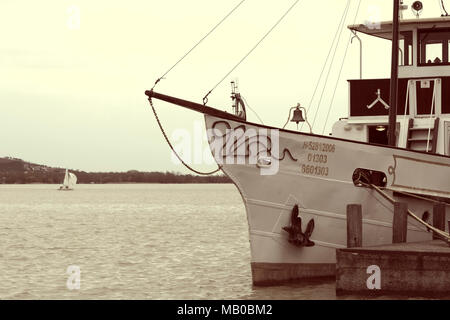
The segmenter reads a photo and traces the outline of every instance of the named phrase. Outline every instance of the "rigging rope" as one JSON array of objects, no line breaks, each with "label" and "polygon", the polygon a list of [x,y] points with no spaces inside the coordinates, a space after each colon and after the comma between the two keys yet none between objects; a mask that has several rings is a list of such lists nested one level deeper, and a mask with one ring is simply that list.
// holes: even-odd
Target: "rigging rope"
[{"label": "rigging rope", "polygon": [[[332,107],[337,89],[337,88],[345,61],[347,54],[350,42],[351,42],[351,38],[354,34],[350,33],[341,65],[335,85],[331,101],[330,102],[325,122],[322,132],[322,136],[324,134],[329,117]],[[353,24],[355,24],[359,11],[361,3],[361,0],[359,0],[358,5],[355,16],[353,22]]]},{"label": "rigging rope", "polygon": [[[354,181],[358,184],[369,188],[373,188],[377,192],[384,198],[393,204],[396,202],[396,201],[379,187],[371,183],[370,182],[370,178],[361,171],[358,178]],[[436,228],[415,215],[412,211],[408,209],[407,214],[412,218],[427,228],[427,230],[432,230],[435,234],[435,235],[439,237],[444,241],[450,244],[450,234],[446,232]],[[361,181],[363,177],[364,181]]]},{"label": "rigging rope", "polygon": [[153,104],[152,99],[153,98],[149,98],[150,105],[152,109],[160,129],[165,139],[172,151],[184,166],[193,172],[198,174],[201,175],[211,175],[220,171],[222,167],[219,164],[217,169],[213,171],[207,172],[202,172],[195,169],[186,163],[176,151],[172,145],[166,134],[164,129],[163,128],[158,116]]},{"label": "rigging rope", "polygon": [[214,32],[216,28],[220,26],[234,11],[240,7],[242,3],[246,1],[247,0],[242,0],[218,23],[202,38],[189,50],[171,67],[160,77],[156,80],[152,89],[158,84],[160,80],[164,79],[165,76],[176,66],[188,55],[204,40],[213,32]]},{"label": "rigging rope", "polygon": [[[414,214],[413,212],[408,209],[407,211],[408,215],[429,229],[433,231],[436,235],[440,237],[445,241],[449,242],[450,240],[450,234],[446,232],[436,228],[433,226],[427,223]],[[376,185],[370,184],[369,186],[373,188],[381,195],[386,199],[393,204],[396,203],[394,199],[384,192],[378,187]]]},{"label": "rigging rope", "polygon": [[435,203],[443,204],[447,206],[450,206],[450,203],[444,202],[437,200],[414,194],[408,192],[404,192],[392,189],[392,188],[385,187],[381,188],[380,186],[380,189],[394,192],[407,196],[414,198],[420,199],[421,200],[425,200],[430,202]]},{"label": "rigging rope", "polygon": [[332,67],[337,50],[342,33],[345,24],[345,20],[347,16],[349,9],[350,4],[350,0],[348,0],[347,3],[346,7],[343,14],[342,24],[339,26],[340,32],[339,30],[339,35],[337,41],[333,54],[325,81],[321,95],[319,101],[317,105],[317,109],[315,113],[312,125],[312,127],[314,127],[316,119],[320,109],[320,105],[324,94],[329,77],[330,73],[331,73]]},{"label": "rigging rope", "polygon": [[246,97],[241,96],[241,97],[245,103],[246,107],[247,107],[254,113],[261,123],[262,124],[264,125],[264,123],[260,117],[254,109],[250,107],[246,99],[244,98]]},{"label": "rigging rope", "polygon": [[209,91],[204,97],[203,100],[205,106],[208,101],[208,97],[212,92],[215,89],[246,59],[260,44],[275,28],[295,6],[300,0],[296,0],[289,8],[281,17],[269,30],[255,45],[234,67]]},{"label": "rigging rope", "polygon": [[[203,37],[189,50],[173,65],[160,77],[156,80],[151,90],[153,90],[158,83],[173,69],[183,60],[202,42],[222,24],[227,18],[243,4],[247,0],[242,0],[221,20]],[[161,131],[165,139],[172,151],[184,166],[193,172],[202,175],[211,175],[221,170],[221,166],[219,164],[217,169],[209,172],[202,172],[195,169],[188,165],[175,150],[172,145],[165,132],[164,128],[163,128],[155,109],[151,98],[149,98],[149,101],[156,120]]]},{"label": "rigging rope", "polygon": [[[336,30],[333,40],[329,49],[328,53],[321,71],[314,90],[309,103],[308,105],[308,109],[310,109],[319,85],[326,67],[335,42],[342,23],[342,19],[344,18],[344,13],[343,13],[337,29]],[[303,122],[300,128],[301,132],[305,123]]]},{"label": "rigging rope", "polygon": [[448,16],[448,14],[446,10],[444,5],[444,1],[442,0],[441,1],[443,11],[444,9],[445,15],[446,16]]}]

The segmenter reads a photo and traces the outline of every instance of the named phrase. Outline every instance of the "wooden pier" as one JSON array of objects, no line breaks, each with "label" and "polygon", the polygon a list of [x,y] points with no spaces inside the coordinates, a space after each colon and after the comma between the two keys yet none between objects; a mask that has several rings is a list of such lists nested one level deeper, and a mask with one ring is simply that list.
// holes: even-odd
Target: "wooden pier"
[{"label": "wooden pier", "polygon": [[[402,203],[396,203],[394,207],[393,230],[392,244],[367,247],[362,247],[362,218],[360,205],[347,205],[347,249],[337,249],[336,254],[337,261],[336,268],[336,294],[343,294],[381,295],[392,294],[399,294],[411,296],[450,296],[450,245],[442,240],[433,240],[422,242],[414,242],[406,243],[407,223],[407,205]],[[445,204],[435,204],[433,211],[433,226],[441,230],[445,230]]]}]

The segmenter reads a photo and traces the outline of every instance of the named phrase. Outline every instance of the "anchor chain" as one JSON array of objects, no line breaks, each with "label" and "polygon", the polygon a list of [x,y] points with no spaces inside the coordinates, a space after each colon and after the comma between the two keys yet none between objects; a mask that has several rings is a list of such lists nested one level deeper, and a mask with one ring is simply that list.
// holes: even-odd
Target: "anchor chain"
[{"label": "anchor chain", "polygon": [[172,145],[169,139],[166,134],[165,130],[163,128],[152,101],[152,97],[149,97],[149,99],[150,105],[152,109],[156,120],[163,135],[165,139],[172,151],[184,166],[191,171],[200,175],[211,175],[216,173],[222,169],[222,165],[221,167],[219,164],[217,169],[209,172],[202,172],[195,169],[186,163],[176,151]]}]

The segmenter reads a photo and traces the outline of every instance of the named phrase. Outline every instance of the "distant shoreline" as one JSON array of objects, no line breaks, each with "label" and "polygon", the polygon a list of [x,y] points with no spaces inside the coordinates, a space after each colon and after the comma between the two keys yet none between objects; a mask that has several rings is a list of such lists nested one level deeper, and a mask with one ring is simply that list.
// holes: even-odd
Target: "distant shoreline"
[{"label": "distant shoreline", "polygon": [[[119,184],[153,183],[160,184],[191,184],[220,183],[233,183],[228,177],[222,174],[218,175],[201,176],[189,174],[185,174],[170,172],[143,172],[135,170],[130,170],[126,172],[87,172],[79,170],[68,170],[77,176],[78,184],[106,184],[110,183]],[[7,157],[5,158],[0,158],[0,184],[62,184],[66,168],[56,168],[24,161],[16,158]]]}]

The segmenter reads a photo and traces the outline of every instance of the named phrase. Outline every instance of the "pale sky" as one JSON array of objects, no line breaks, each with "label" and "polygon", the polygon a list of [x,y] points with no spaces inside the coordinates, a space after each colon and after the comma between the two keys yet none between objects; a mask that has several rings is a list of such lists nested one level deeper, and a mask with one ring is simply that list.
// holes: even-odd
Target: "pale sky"
[{"label": "pale sky", "polygon": [[[172,163],[169,149],[158,128],[144,93],[169,68],[240,1],[198,0],[127,0],[44,0],[38,1],[0,0],[0,156],[11,156],[38,163],[88,171],[125,171],[133,169],[145,171],[171,171],[188,172],[183,166]],[[307,108],[347,0],[301,0],[286,18],[264,41],[209,97],[208,105],[231,112],[230,81],[238,78],[241,94],[267,125],[279,127],[285,123],[289,108],[299,102]],[[155,91],[201,103],[203,96],[243,57],[283,14],[295,0],[247,0],[225,22],[160,82]],[[387,78],[390,74],[390,42],[361,35],[363,43],[363,78]],[[347,117],[348,93],[347,79],[359,78],[359,45],[355,40],[349,48],[325,133],[330,132],[332,124],[340,117]],[[196,133],[195,125],[203,119],[201,115],[178,107],[154,101],[169,137],[177,130],[187,130],[194,137]],[[344,28],[313,132],[321,134],[350,31]],[[382,20],[392,20],[392,1],[362,0],[356,23],[363,23],[372,17],[376,6]],[[423,18],[441,15],[438,0],[424,0]],[[358,0],[352,0],[345,25],[353,24]],[[320,85],[308,115],[312,119],[322,89]],[[215,165],[193,164],[197,169],[214,169]],[[248,121],[258,122],[256,116],[248,110]],[[413,18],[409,8],[405,13],[405,18]],[[207,148],[205,140],[202,147]]]}]

